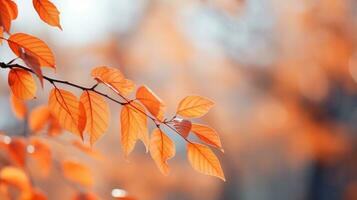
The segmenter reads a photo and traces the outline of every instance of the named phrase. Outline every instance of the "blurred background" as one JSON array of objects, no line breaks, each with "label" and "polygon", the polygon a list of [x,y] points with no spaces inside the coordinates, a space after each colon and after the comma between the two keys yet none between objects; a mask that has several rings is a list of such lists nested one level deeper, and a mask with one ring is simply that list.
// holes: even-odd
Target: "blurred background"
[{"label": "blurred background", "polygon": [[[168,106],[167,117],[174,113],[178,102],[187,95],[196,94],[209,97],[216,102],[216,106],[199,122],[214,127],[220,134],[225,153],[215,152],[221,161],[227,181],[223,182],[216,178],[203,175],[193,170],[188,164],[184,141],[169,132],[176,142],[177,156],[169,162],[172,172],[166,177],[160,173],[140,142],[134,152],[126,159],[120,149],[119,105],[111,104],[111,128],[93,148],[106,158],[95,160],[61,143],[54,143],[55,159],[73,158],[89,164],[96,180],[92,190],[102,199],[110,199],[122,189],[137,199],[152,200],[229,200],[233,199],[252,200],[353,200],[357,199],[357,53],[355,49],[357,38],[357,2],[353,0],[105,0],[98,1],[92,0],[52,0],[59,10],[63,31],[50,27],[42,22],[33,8],[31,1],[17,1],[19,8],[19,18],[13,22],[13,32],[25,32],[36,36],[46,41],[55,53],[57,64],[57,74],[46,68],[45,74],[88,86],[94,83],[90,76],[90,70],[96,66],[104,65],[117,67],[130,79],[134,80],[138,85],[147,84]],[[21,134],[27,122],[16,120],[11,111],[8,100],[7,71],[0,71],[0,129],[7,134]],[[35,178],[35,183],[49,195],[49,199],[68,199],[77,190],[59,179],[54,169],[49,177]],[[38,99],[29,103],[29,108],[46,103],[50,86],[46,85],[44,91],[38,91]],[[6,45],[0,47],[1,61],[10,61],[14,56]],[[72,138],[71,134],[65,134],[60,139]],[[39,172],[32,169],[32,175]]]}]

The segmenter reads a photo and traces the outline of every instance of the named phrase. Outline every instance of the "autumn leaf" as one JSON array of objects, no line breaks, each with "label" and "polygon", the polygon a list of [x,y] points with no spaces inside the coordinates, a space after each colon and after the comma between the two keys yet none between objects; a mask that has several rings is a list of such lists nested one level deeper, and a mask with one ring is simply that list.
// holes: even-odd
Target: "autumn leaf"
[{"label": "autumn leaf", "polygon": [[13,186],[19,189],[23,192],[27,193],[31,192],[31,187],[29,179],[25,172],[21,169],[16,167],[8,166],[4,167],[3,167],[0,172],[0,181],[1,183],[5,183],[9,185]]},{"label": "autumn leaf", "polygon": [[192,167],[196,170],[204,174],[208,175],[215,176],[225,181],[224,173],[223,173],[219,160],[211,150],[211,149],[206,146],[196,143],[191,142],[187,144],[187,151],[188,159]]},{"label": "autumn leaf", "polygon": [[21,120],[24,119],[27,113],[27,107],[25,103],[25,102],[11,94],[10,97],[10,102],[12,110],[16,118]]},{"label": "autumn leaf", "polygon": [[11,0],[1,0],[6,8],[7,8],[8,12],[9,15],[11,20],[13,20],[17,18],[18,14],[18,10],[17,6],[15,2]]},{"label": "autumn leaf", "polygon": [[175,153],[175,145],[171,139],[160,129],[156,128],[151,135],[150,144],[150,152],[151,156],[162,173],[166,175],[169,173],[169,167],[167,161],[169,159],[174,157]]},{"label": "autumn leaf", "polygon": [[12,138],[10,143],[8,145],[8,152],[11,159],[15,164],[21,167],[23,167],[25,166],[26,154],[26,146],[27,146],[25,141],[23,138],[19,138],[13,137],[15,138]]},{"label": "autumn leaf", "polygon": [[15,68],[16,69],[11,69],[8,75],[8,83],[11,89],[13,94],[18,98],[23,100],[27,100],[35,98],[36,92],[37,89],[36,84],[31,74],[27,71],[23,69]]},{"label": "autumn leaf", "polygon": [[126,96],[131,93],[134,89],[135,88],[135,84],[130,80],[126,79],[122,73],[118,70],[118,69],[110,67],[102,66],[101,67],[97,67],[92,70],[91,75],[94,79],[96,79],[98,82],[103,83],[113,90],[115,92],[121,95]]},{"label": "autumn leaf", "polygon": [[85,127],[86,122],[86,118],[84,108],[82,104],[77,99],[73,94],[65,90],[55,88],[51,90],[49,98],[49,108],[52,114],[58,121],[61,126],[65,129],[79,136],[83,139],[83,131]]},{"label": "autumn leaf", "polygon": [[33,158],[36,162],[37,165],[40,170],[40,173],[46,176],[49,174],[51,166],[52,156],[50,148],[45,142],[39,139],[35,138],[31,138],[30,145],[31,143],[31,147],[33,147],[33,151],[32,152],[28,152],[31,158]]},{"label": "autumn leaf", "polygon": [[23,33],[16,33],[12,35],[7,39],[9,45],[11,49],[14,53],[16,55],[19,57],[23,57],[24,53],[32,56],[38,59],[39,65],[42,67],[46,67],[55,68],[55,61],[54,56],[52,52],[46,43],[39,39],[33,36]]},{"label": "autumn leaf", "polygon": [[93,180],[91,172],[86,166],[77,162],[69,160],[65,160],[62,164],[62,168],[64,176],[69,180],[79,184],[86,187],[89,187],[93,185]]},{"label": "autumn leaf", "polygon": [[60,23],[59,15],[60,13],[56,7],[53,3],[47,0],[33,0],[33,5],[38,14],[43,21],[48,24],[52,26],[56,26],[62,30]]},{"label": "autumn leaf", "polygon": [[191,121],[183,119],[175,119],[173,120],[174,126],[174,127],[180,135],[184,137],[185,138],[187,138],[191,130],[192,125]]},{"label": "autumn leaf", "polygon": [[46,200],[48,199],[46,195],[40,190],[37,188],[32,188],[32,193],[31,200]]},{"label": "autumn leaf", "polygon": [[207,144],[211,145],[219,149],[223,152],[223,151],[220,139],[216,131],[210,127],[205,125],[197,124],[193,123],[192,126],[191,130],[199,139]]},{"label": "autumn leaf", "polygon": [[206,98],[199,96],[187,96],[180,102],[176,112],[179,115],[184,117],[193,118],[200,117],[207,113],[209,110],[214,104],[214,102]]},{"label": "autumn leaf", "polygon": [[57,119],[51,115],[50,119],[49,120],[49,124],[47,134],[50,136],[56,136],[62,133],[63,130]]},{"label": "autumn leaf", "polygon": [[43,105],[38,107],[37,107],[32,110],[29,116],[29,130],[30,128],[31,132],[36,133],[42,130],[45,126],[49,120],[51,115],[50,112],[50,111],[47,105]]},{"label": "autumn leaf", "polygon": [[138,88],[136,94],[136,99],[138,99],[148,110],[153,116],[162,121],[162,120],[164,116],[165,105],[164,105],[162,100],[147,87],[146,86],[142,86]]},{"label": "autumn leaf", "polygon": [[87,91],[87,90],[82,93],[82,94],[80,98],[80,102],[83,104],[86,115],[87,120],[86,125],[86,131],[89,133],[90,137],[90,144],[93,145],[95,141],[96,141],[107,131],[109,123],[109,108],[107,104],[101,96],[96,93],[92,91]]},{"label": "autumn leaf", "polygon": [[144,107],[137,103],[132,102],[129,104],[124,105],[121,111],[121,138],[122,148],[126,157],[133,150],[138,139],[142,140],[145,145],[148,151],[149,140],[147,126],[147,117],[144,113],[145,111]]},{"label": "autumn leaf", "polygon": [[81,151],[94,159],[99,160],[103,160],[104,158],[104,156],[98,151],[94,149],[89,146],[88,146],[77,140],[73,141],[72,143],[75,147]]},{"label": "autumn leaf", "polygon": [[10,32],[11,24],[11,18],[12,18],[9,12],[8,7],[5,2],[6,1],[1,0],[0,3],[0,26],[2,26],[3,27],[5,31],[9,33]]}]

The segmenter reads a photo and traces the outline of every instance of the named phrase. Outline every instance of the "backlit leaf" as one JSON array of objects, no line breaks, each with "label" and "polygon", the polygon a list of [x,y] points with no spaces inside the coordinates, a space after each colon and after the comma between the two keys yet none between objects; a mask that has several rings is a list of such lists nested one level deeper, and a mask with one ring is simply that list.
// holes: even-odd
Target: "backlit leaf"
[{"label": "backlit leaf", "polygon": [[80,97],[80,101],[83,105],[85,110],[87,120],[86,125],[86,131],[89,133],[90,137],[90,142],[92,146],[96,140],[97,141],[100,137],[102,135],[107,131],[109,123],[109,108],[107,104],[102,97],[96,93],[92,91],[84,91]]},{"label": "backlit leaf", "polygon": [[5,1],[1,0],[0,3],[0,26],[2,26],[3,27],[5,31],[9,33],[10,31],[11,26],[11,22],[12,16],[11,17],[10,12],[7,5],[6,5]]},{"label": "backlit leaf", "polygon": [[62,30],[60,23],[59,15],[60,13],[56,7],[53,3],[47,0],[33,0],[33,5],[38,14],[43,21],[48,24],[52,26],[56,26]]},{"label": "backlit leaf", "polygon": [[98,82],[103,83],[109,87],[114,91],[122,95],[126,96],[135,89],[135,84],[130,80],[126,79],[122,73],[118,70],[118,69],[110,67],[102,66],[101,67],[97,67],[92,70],[91,75],[94,79],[95,78]]},{"label": "backlit leaf", "polygon": [[10,102],[12,110],[14,114],[17,119],[24,119],[27,113],[27,107],[24,101],[16,97],[12,94],[10,96]]},{"label": "backlit leaf", "polygon": [[200,117],[207,113],[209,110],[214,104],[214,102],[206,98],[199,96],[187,96],[180,102],[176,112],[179,115],[190,118]]},{"label": "backlit leaf", "polygon": [[86,122],[86,118],[84,108],[82,104],[77,99],[73,94],[65,90],[55,88],[51,90],[49,98],[49,108],[52,114],[58,121],[61,126],[65,129],[73,133],[79,135],[83,140],[83,131],[85,127]]},{"label": "backlit leaf", "polygon": [[50,112],[50,111],[47,105],[44,105],[37,107],[32,110],[29,116],[29,129],[34,133],[36,133],[42,130],[45,126],[49,120],[51,115]]},{"label": "backlit leaf", "polygon": [[185,138],[187,138],[190,132],[192,125],[191,121],[183,119],[175,119],[174,121],[173,119],[174,127],[177,131],[181,135]]},{"label": "backlit leaf", "polygon": [[149,140],[147,126],[147,117],[144,113],[145,111],[144,107],[137,103],[131,102],[130,104],[124,105],[121,111],[121,142],[123,151],[126,156],[134,149],[136,141],[138,139],[142,140],[148,151]]},{"label": "backlit leaf", "polygon": [[26,154],[26,146],[27,146],[25,141],[23,138],[19,138],[13,137],[8,145],[8,152],[11,159],[15,164],[21,167],[23,167],[25,166]]},{"label": "backlit leaf", "polygon": [[[33,36],[23,33],[16,33],[12,35],[7,40],[12,51],[19,57],[23,57],[24,54],[33,56],[33,57],[37,58],[40,66],[43,67],[48,67],[55,68],[55,61],[54,56],[48,45],[41,40]],[[22,58],[25,59],[26,61],[26,58]]]},{"label": "backlit leaf", "polygon": [[196,170],[204,174],[208,175],[215,176],[225,181],[224,173],[223,172],[220,163],[218,159],[209,147],[196,143],[188,143],[187,146],[187,151],[188,159],[192,167]]},{"label": "backlit leaf", "polygon": [[17,18],[18,14],[18,10],[17,6],[15,2],[11,0],[0,0],[5,4],[3,5],[7,8],[8,12],[9,15],[11,20],[13,20]]},{"label": "backlit leaf", "polygon": [[136,99],[138,99],[148,110],[153,116],[160,120],[162,120],[164,116],[164,113],[165,105],[164,105],[162,100],[152,92],[149,88],[145,86],[142,86],[138,88],[136,94]]},{"label": "backlit leaf", "polygon": [[223,151],[220,139],[216,131],[210,127],[209,127],[205,125],[197,124],[193,123],[192,126],[191,130],[199,139],[207,144],[211,145],[217,148],[221,149],[221,151]]},{"label": "backlit leaf", "polygon": [[67,160],[62,163],[63,175],[69,180],[79,184],[83,186],[89,187],[93,185],[93,180],[91,172],[86,166],[77,162]]},{"label": "backlit leaf", "polygon": [[151,135],[150,144],[150,152],[151,156],[162,173],[166,175],[169,173],[169,167],[167,161],[169,159],[175,156],[175,145],[171,139],[160,129],[156,128]]},{"label": "backlit leaf", "polygon": [[12,92],[17,98],[25,100],[31,99],[35,98],[36,92],[36,88],[37,90],[36,84],[31,74],[27,71],[23,69],[15,68],[16,69],[11,69],[8,75],[8,83],[12,91]]}]

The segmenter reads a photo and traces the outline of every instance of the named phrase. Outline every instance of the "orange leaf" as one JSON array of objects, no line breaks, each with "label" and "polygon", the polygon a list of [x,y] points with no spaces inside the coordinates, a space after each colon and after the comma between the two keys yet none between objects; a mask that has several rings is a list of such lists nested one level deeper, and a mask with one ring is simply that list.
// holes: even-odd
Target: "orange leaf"
[{"label": "orange leaf", "polygon": [[21,167],[25,166],[26,154],[26,143],[24,139],[22,138],[12,138],[10,143],[8,145],[8,150],[10,158],[14,161],[15,164]]},{"label": "orange leaf", "polygon": [[13,94],[18,98],[24,100],[32,99],[35,98],[36,92],[36,88],[37,90],[36,84],[31,74],[27,71],[23,69],[15,68],[16,69],[11,69],[8,75],[8,83],[11,89]]},{"label": "orange leaf", "polygon": [[174,127],[177,131],[181,135],[185,138],[187,138],[191,129],[192,125],[191,121],[182,119],[176,119],[172,122],[174,122]]},{"label": "orange leaf", "polygon": [[102,66],[101,67],[97,67],[92,70],[91,75],[94,78],[99,82],[103,83],[109,87],[115,92],[122,95],[126,96],[135,89],[135,85],[131,80],[125,79],[124,75],[123,75],[118,69],[110,67]]},{"label": "orange leaf", "polygon": [[36,108],[32,110],[29,116],[29,129],[34,133],[41,131],[49,120],[50,116],[51,116],[50,111],[47,105],[43,105],[43,106],[36,107]]},{"label": "orange leaf", "polygon": [[19,57],[24,57],[24,54],[30,55],[38,59],[39,65],[42,67],[48,67],[55,68],[55,61],[54,56],[48,45],[41,40],[33,36],[23,33],[18,33],[11,35],[7,40],[12,51]]},{"label": "orange leaf", "polygon": [[95,141],[97,141],[100,137],[102,135],[107,131],[109,123],[109,108],[107,104],[101,96],[96,93],[92,91],[87,91],[87,90],[82,93],[82,94],[80,98],[80,101],[83,105],[85,110],[87,121],[86,125],[86,129],[90,136],[90,144],[93,145]]},{"label": "orange leaf", "polygon": [[206,98],[199,96],[187,96],[180,102],[176,112],[177,114],[182,116],[191,118],[200,117],[207,113],[209,110],[214,104],[214,102]]},{"label": "orange leaf", "polygon": [[133,102],[130,102],[132,103],[123,106],[121,113],[121,138],[122,148],[126,156],[132,151],[135,145],[137,139],[138,139],[142,140],[145,145],[147,150],[148,150],[148,144],[149,142],[147,126],[147,116],[143,113],[145,113],[145,111],[144,107],[137,103]]},{"label": "orange leaf", "polygon": [[40,190],[35,188],[33,188],[32,191],[32,195],[31,200],[46,200],[48,199],[46,195]]},{"label": "orange leaf", "polygon": [[60,23],[59,15],[60,13],[56,7],[53,3],[47,0],[33,0],[33,5],[38,14],[43,21],[48,24],[52,26],[56,26],[62,30]]},{"label": "orange leaf", "polygon": [[188,159],[192,167],[196,170],[204,174],[208,175],[215,176],[225,181],[224,173],[223,173],[219,160],[211,150],[211,149],[203,145],[196,143],[188,143],[187,145],[187,149]]},{"label": "orange leaf", "polygon": [[57,119],[51,115],[49,122],[48,133],[49,136],[56,136],[62,133],[62,128],[59,123]]},{"label": "orange leaf", "polygon": [[83,140],[83,131],[85,127],[86,122],[86,118],[84,108],[82,104],[77,99],[73,94],[65,90],[55,88],[51,90],[49,98],[49,108],[52,114],[58,121],[61,126],[65,129],[75,134],[79,135]]},{"label": "orange leaf", "polygon": [[171,139],[160,129],[156,128],[153,132],[151,136],[150,145],[150,152],[151,156],[162,173],[166,175],[169,173],[169,167],[167,161],[169,159],[175,156],[175,145]]},{"label": "orange leaf", "polygon": [[147,87],[146,86],[142,86],[137,89],[136,97],[148,110],[153,116],[160,120],[162,120],[164,116],[164,113],[165,105],[164,105],[162,100]]},{"label": "orange leaf", "polygon": [[7,7],[8,13],[10,17],[11,21],[12,20],[16,19],[18,15],[18,11],[16,3],[11,0],[1,0],[4,4],[5,7]]},{"label": "orange leaf", "polygon": [[192,126],[191,131],[202,141],[208,144],[220,149],[223,153],[223,151],[220,139],[216,131],[210,127],[204,125],[198,124],[192,124]]},{"label": "orange leaf", "polygon": [[18,188],[23,191],[29,191],[31,187],[30,182],[27,175],[26,174],[22,169],[14,167],[8,166],[7,167],[3,167],[0,172],[0,181],[7,184]]},{"label": "orange leaf", "polygon": [[30,155],[36,162],[42,174],[46,176],[48,175],[50,170],[51,166],[52,157],[50,148],[47,144],[40,140],[35,138],[32,138],[30,142],[33,148],[33,152],[28,152]]},{"label": "orange leaf", "polygon": [[76,140],[72,142],[73,145],[86,154],[90,156],[95,159],[99,160],[103,160],[104,158],[104,156],[99,152],[95,150],[89,146],[88,146],[77,140]]},{"label": "orange leaf", "polygon": [[68,180],[75,182],[83,186],[84,186],[88,187],[93,185],[93,180],[91,172],[85,165],[73,161],[67,160],[62,163],[62,167],[64,175]]},{"label": "orange leaf", "polygon": [[0,26],[2,26],[6,32],[10,33],[11,23],[11,19],[12,17],[7,5],[4,0],[0,0]]},{"label": "orange leaf", "polygon": [[10,96],[10,101],[12,110],[16,118],[20,119],[24,119],[27,113],[27,107],[25,103],[20,99],[16,97],[12,94]]}]

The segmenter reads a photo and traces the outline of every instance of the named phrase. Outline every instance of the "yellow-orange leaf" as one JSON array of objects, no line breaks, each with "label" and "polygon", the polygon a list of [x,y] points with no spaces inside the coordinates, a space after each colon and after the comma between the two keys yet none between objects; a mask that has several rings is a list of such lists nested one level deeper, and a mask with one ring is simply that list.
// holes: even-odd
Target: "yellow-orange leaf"
[{"label": "yellow-orange leaf", "polygon": [[63,175],[69,180],[84,186],[88,187],[93,185],[93,180],[91,172],[86,166],[77,162],[67,160],[62,163]]},{"label": "yellow-orange leaf", "polygon": [[36,84],[31,74],[27,71],[23,69],[15,68],[16,69],[11,69],[8,75],[8,83],[12,91],[12,92],[17,98],[25,100],[32,99],[35,97],[36,93],[36,88],[37,90]]},{"label": "yellow-orange leaf", "polygon": [[89,133],[90,137],[90,142],[92,146],[96,140],[97,141],[100,137],[102,135],[107,131],[109,123],[109,108],[107,104],[101,96],[96,93],[92,91],[84,91],[80,97],[80,101],[83,105],[85,110],[87,120],[86,125],[86,131]]},{"label": "yellow-orange leaf", "polygon": [[147,116],[143,113],[145,113],[144,107],[137,103],[133,102],[129,103],[131,104],[124,105],[121,111],[121,142],[123,151],[126,156],[132,151],[135,146],[136,140],[140,139],[141,140],[142,140],[145,145],[147,150],[148,150],[148,146],[149,140],[147,126]]},{"label": "yellow-orange leaf", "polygon": [[191,118],[200,117],[207,113],[209,110],[214,104],[214,102],[206,98],[199,96],[187,96],[180,102],[176,112],[177,114],[182,116]]},{"label": "yellow-orange leaf", "polygon": [[218,159],[209,147],[196,143],[188,143],[187,146],[187,151],[188,159],[192,167],[196,170],[204,174],[208,175],[215,176],[225,181],[225,179],[224,174],[219,161]]},{"label": "yellow-orange leaf", "polygon": [[18,15],[18,11],[16,3],[11,0],[1,0],[4,4],[6,8],[7,6],[8,13],[10,17],[11,21],[12,20],[16,19]]},{"label": "yellow-orange leaf", "polygon": [[52,26],[56,26],[62,30],[60,23],[59,15],[60,13],[56,7],[53,3],[47,0],[33,0],[33,5],[38,14],[43,21],[48,24]]},{"label": "yellow-orange leaf", "polygon": [[207,144],[208,144],[220,149],[222,151],[223,151],[220,139],[216,131],[210,127],[209,127],[205,125],[197,124],[193,123],[192,126],[191,130],[199,139]]},{"label": "yellow-orange leaf", "polygon": [[28,177],[24,171],[22,169],[14,167],[8,166],[7,167],[3,167],[0,172],[0,181],[16,187],[20,189],[20,190],[24,190],[28,191],[30,188],[31,187],[30,184]]},{"label": "yellow-orange leaf", "polygon": [[169,173],[169,167],[167,161],[169,159],[175,156],[175,145],[171,139],[160,129],[156,128],[153,132],[151,136],[150,143],[150,152],[151,156],[162,173],[166,175]]},{"label": "yellow-orange leaf", "polygon": [[192,125],[191,121],[183,119],[176,119],[172,122],[174,122],[174,127],[180,135],[181,135],[185,138],[188,137],[189,134],[191,129]]},{"label": "yellow-orange leaf", "polygon": [[165,105],[164,105],[162,100],[147,87],[146,86],[142,86],[138,88],[136,93],[136,97],[148,110],[153,116],[160,120],[162,120],[164,116],[164,113]]},{"label": "yellow-orange leaf", "polygon": [[91,73],[92,77],[96,79],[99,82],[103,83],[109,87],[114,91],[122,95],[126,96],[135,89],[135,84],[130,80],[126,79],[122,73],[117,69],[111,67],[101,66],[93,69]]},{"label": "yellow-orange leaf", "polygon": [[29,116],[29,129],[34,133],[41,131],[49,120],[51,115],[50,112],[50,111],[47,105],[43,105],[38,107],[37,107],[31,111],[30,115]]},{"label": "yellow-orange leaf", "polygon": [[55,61],[54,56],[52,52],[46,43],[39,39],[33,36],[23,33],[15,33],[8,38],[8,43],[12,51],[19,57],[20,57],[26,61],[26,58],[23,58],[24,54],[33,56],[34,57],[39,60],[38,61],[40,66],[43,67],[48,67],[55,68]]},{"label": "yellow-orange leaf", "polygon": [[27,107],[24,101],[16,97],[12,94],[10,96],[10,101],[12,110],[16,118],[20,119],[24,119],[27,113]]},{"label": "yellow-orange leaf", "polygon": [[85,127],[86,121],[86,117],[84,109],[83,104],[79,102],[75,96],[71,93],[65,90],[55,88],[51,90],[49,98],[49,108],[52,114],[58,121],[61,126],[65,129],[75,134],[79,135],[83,140],[83,131]]},{"label": "yellow-orange leaf", "polygon": [[26,143],[24,139],[23,138],[19,138],[13,137],[15,138],[12,138],[10,143],[8,145],[8,152],[10,157],[15,164],[21,167],[23,167],[25,166],[26,154]]}]

